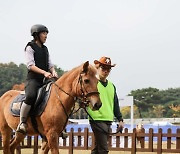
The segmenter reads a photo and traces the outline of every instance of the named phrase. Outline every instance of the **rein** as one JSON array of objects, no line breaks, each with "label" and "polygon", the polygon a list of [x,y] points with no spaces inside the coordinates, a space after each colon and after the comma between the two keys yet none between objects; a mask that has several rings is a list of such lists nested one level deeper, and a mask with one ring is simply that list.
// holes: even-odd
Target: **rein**
[{"label": "rein", "polygon": [[80,97],[75,97],[68,93],[58,85],[54,82],[56,81],[52,81],[53,83],[56,87],[67,95],[71,97],[76,103],[77,101],[80,107],[79,106],[78,110],[73,113],[74,107],[75,109],[75,104],[74,104],[72,109],[71,110],[69,116],[61,100],[57,90],[55,87],[55,89],[58,99],[62,106],[67,118],[66,119],[65,126],[64,124],[63,131],[67,123],[70,116],[71,115],[77,112],[79,112],[77,111],[81,108],[87,107],[89,104],[89,102],[88,97],[89,97],[93,95],[98,94],[99,96],[99,92],[98,91],[88,92],[85,87],[82,80],[82,73],[84,72],[81,72],[79,76],[79,77],[76,88],[76,90],[78,85],[80,82],[80,89],[81,93]]},{"label": "rein", "polygon": [[88,112],[86,108],[83,108],[92,121],[102,132],[108,135],[114,135],[120,132],[121,134],[123,129],[122,127],[119,127],[118,123],[117,125],[117,131],[114,133],[110,133],[102,128],[103,127],[100,127],[92,117]]},{"label": "rein", "polygon": [[92,121],[93,122],[95,123],[98,128],[100,128],[100,130],[104,133],[109,135],[113,135],[119,133],[119,132],[122,133],[122,130],[123,128],[117,126],[118,129],[117,130],[115,133],[110,133],[106,131],[98,125],[92,117],[88,112],[86,108],[89,104],[89,100],[87,98],[93,95],[98,94],[99,96],[99,92],[88,92],[85,87],[82,80],[82,73],[84,72],[81,72],[79,76],[79,77],[76,88],[76,90],[79,83],[80,85],[81,96],[79,97],[75,97],[68,93],[53,81],[53,83],[56,87],[67,95],[71,97],[75,101],[79,104],[79,108],[74,112],[73,112],[75,107],[75,103],[69,115],[68,114],[63,104],[57,91],[57,89],[55,89],[58,99],[62,106],[67,118],[66,117],[66,121],[63,128],[63,131],[67,123],[70,116],[71,115],[79,111],[80,108],[83,108]]}]

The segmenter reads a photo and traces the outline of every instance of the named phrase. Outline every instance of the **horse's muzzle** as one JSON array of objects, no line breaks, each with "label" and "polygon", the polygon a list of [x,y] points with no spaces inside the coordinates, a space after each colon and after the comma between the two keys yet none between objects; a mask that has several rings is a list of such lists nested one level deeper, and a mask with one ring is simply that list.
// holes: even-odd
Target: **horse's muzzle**
[{"label": "horse's muzzle", "polygon": [[98,102],[94,104],[93,109],[94,110],[99,110],[102,105],[102,103],[100,102]]}]

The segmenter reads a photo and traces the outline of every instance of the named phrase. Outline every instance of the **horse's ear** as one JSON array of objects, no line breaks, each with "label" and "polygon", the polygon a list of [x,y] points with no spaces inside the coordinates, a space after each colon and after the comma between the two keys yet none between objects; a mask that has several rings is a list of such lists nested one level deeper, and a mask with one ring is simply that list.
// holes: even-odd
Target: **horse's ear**
[{"label": "horse's ear", "polygon": [[83,64],[83,68],[82,72],[85,73],[87,73],[89,64],[89,61],[88,61]]}]

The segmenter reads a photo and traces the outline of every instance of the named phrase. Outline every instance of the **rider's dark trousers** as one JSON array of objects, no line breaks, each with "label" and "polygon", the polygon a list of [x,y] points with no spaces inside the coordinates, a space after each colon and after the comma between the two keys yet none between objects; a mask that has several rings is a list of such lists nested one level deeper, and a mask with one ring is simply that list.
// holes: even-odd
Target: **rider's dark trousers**
[{"label": "rider's dark trousers", "polygon": [[43,81],[42,80],[32,79],[28,79],[25,84],[25,90],[26,98],[25,103],[29,105],[33,105],[35,103],[37,95],[38,89],[43,85]]},{"label": "rider's dark trousers", "polygon": [[[92,151],[91,154],[108,154],[109,150],[108,152],[108,141],[109,135],[106,133],[104,133],[107,132],[111,131],[110,130],[111,122],[99,121],[91,121],[90,119],[90,124],[94,134],[95,138],[95,147]],[[103,133],[103,130],[106,131],[104,132]]]}]

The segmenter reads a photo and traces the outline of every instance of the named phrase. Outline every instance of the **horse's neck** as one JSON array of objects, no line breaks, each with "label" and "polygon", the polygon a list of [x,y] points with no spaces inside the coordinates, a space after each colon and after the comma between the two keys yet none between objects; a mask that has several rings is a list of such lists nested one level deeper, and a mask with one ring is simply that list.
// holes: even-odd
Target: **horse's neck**
[{"label": "horse's neck", "polygon": [[76,87],[78,83],[78,79],[80,71],[79,72],[79,67],[72,69],[71,71],[67,72],[60,77],[56,82],[56,84],[60,87],[65,91],[73,96],[76,96]]},{"label": "horse's neck", "polygon": [[78,82],[76,81],[78,77],[77,77],[78,72],[69,72],[65,74],[60,78],[56,81],[56,83],[58,87],[58,94],[60,98],[62,101],[62,102],[67,109],[71,109],[72,105],[73,107],[75,102],[74,99],[75,95],[76,97],[75,89],[74,91],[75,86],[78,86],[74,83]]}]

